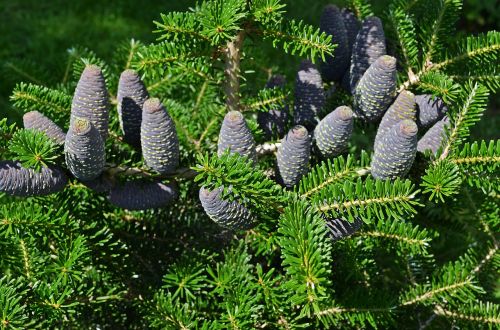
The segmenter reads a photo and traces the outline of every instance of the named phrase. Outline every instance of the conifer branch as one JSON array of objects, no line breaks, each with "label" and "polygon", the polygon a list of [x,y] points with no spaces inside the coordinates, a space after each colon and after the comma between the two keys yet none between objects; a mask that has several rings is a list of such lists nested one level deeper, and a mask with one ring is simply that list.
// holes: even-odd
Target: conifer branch
[{"label": "conifer branch", "polygon": [[[454,319],[461,319],[467,321],[488,324],[500,324],[500,317],[496,316],[487,317],[476,315],[470,315],[456,311],[448,310],[437,304],[433,311],[436,315],[441,316],[448,317]],[[484,306],[481,301],[480,307]]]}]

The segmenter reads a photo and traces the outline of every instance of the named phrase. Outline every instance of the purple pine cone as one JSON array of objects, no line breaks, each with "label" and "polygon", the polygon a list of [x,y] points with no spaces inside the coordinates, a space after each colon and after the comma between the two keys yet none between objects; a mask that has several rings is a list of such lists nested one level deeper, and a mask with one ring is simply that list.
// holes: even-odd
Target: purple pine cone
[{"label": "purple pine cone", "polygon": [[320,73],[313,63],[305,59],[301,64],[300,68],[297,74],[294,95],[294,123],[297,125],[302,125],[312,130],[316,125],[318,121],[317,117],[319,113],[324,106],[326,101],[323,86],[323,82]]},{"label": "purple pine cone", "polygon": [[350,73],[350,89],[353,94],[359,81],[369,67],[381,56],[386,54],[386,49],[385,36],[381,20],[377,17],[372,16],[365,19],[357,35],[352,49]]},{"label": "purple pine cone", "polygon": [[363,221],[359,218],[355,218],[353,222],[350,222],[341,218],[333,219],[325,218],[326,225],[329,230],[331,239],[334,241],[340,240],[353,234],[359,230],[363,224]]},{"label": "purple pine cone", "polygon": [[354,96],[354,110],[356,114],[368,122],[374,122],[380,119],[388,107],[394,99],[396,92],[396,86],[397,80],[396,73],[396,58],[387,55],[383,55],[374,62],[368,69],[358,83]]},{"label": "purple pine cone", "polygon": [[[279,109],[272,109],[266,112],[261,112],[261,111],[257,113],[257,121],[260,127],[263,131],[267,140],[277,136],[280,138],[284,136],[289,119],[288,112],[288,106],[286,105]],[[283,88],[287,79],[284,76],[280,75],[273,75],[266,84],[266,88]]]},{"label": "purple pine cone", "polygon": [[403,176],[407,174],[411,167],[415,158],[417,149],[417,136],[418,128],[415,122],[411,120],[403,120],[392,127],[382,138],[382,139],[376,147],[371,165],[371,174],[377,179],[395,179]]},{"label": "purple pine cone", "polygon": [[267,82],[265,88],[271,89],[276,88],[284,88],[286,83],[286,77],[282,75],[278,74],[274,74],[276,75],[272,75]]},{"label": "purple pine cone", "polygon": [[67,167],[76,178],[82,181],[88,181],[96,179],[103,171],[105,164],[105,150],[103,141],[97,129],[87,119],[81,118],[74,118],[66,137],[64,148]]},{"label": "purple pine cone", "polygon": [[63,144],[65,140],[66,135],[62,129],[51,120],[47,117],[37,111],[31,111],[24,114],[23,119],[23,124],[26,129],[33,129],[38,131],[43,132],[50,138],[54,140],[57,144]]},{"label": "purple pine cone", "polygon": [[320,30],[328,35],[332,36],[331,43],[337,45],[332,56],[327,56],[325,62],[321,63],[321,71],[324,78],[328,81],[340,81],[343,75],[349,67],[350,57],[350,50],[348,36],[344,21],[340,11],[336,5],[327,5],[324,9],[320,21]]},{"label": "purple pine cone", "polygon": [[255,142],[251,132],[249,129],[243,116],[240,111],[230,111],[225,116],[220,130],[218,142],[218,154],[219,156],[227,150],[231,153],[237,153],[242,156],[247,157],[255,163],[257,160],[257,156],[255,148]]},{"label": "purple pine cone", "polygon": [[345,151],[348,146],[348,142],[352,134],[353,126],[353,112],[348,106],[340,106],[333,111],[320,121],[320,122],[316,127],[314,133],[316,144],[321,154],[325,158],[330,158],[336,156]]},{"label": "purple pine cone", "polygon": [[281,140],[281,144],[278,148],[277,155],[277,165],[278,169],[277,173],[279,182],[288,188],[292,187],[299,182],[302,176],[307,173],[309,161],[311,145],[311,140],[305,127],[298,125],[291,129],[285,137]]},{"label": "purple pine cone", "polygon": [[419,152],[423,153],[427,150],[431,150],[435,154],[438,150],[445,136],[445,127],[449,125],[449,120],[448,116],[446,116],[440,120],[431,127],[421,138],[418,142],[417,149]]},{"label": "purple pine cone", "polygon": [[403,90],[397,97],[393,103],[388,109],[384,115],[379,125],[375,139],[375,148],[382,138],[385,133],[391,129],[391,127],[403,120],[408,119],[414,121],[416,120],[416,111],[415,98],[414,94],[408,91]]},{"label": "purple pine cone", "polygon": [[100,68],[95,65],[88,65],[82,73],[74,93],[71,109],[71,118],[70,127],[75,118],[84,118],[91,122],[93,125],[99,132],[103,141],[105,141],[108,135],[109,115],[110,102],[108,92],[106,86],[104,77]]},{"label": "purple pine cone", "polygon": [[160,182],[151,182],[138,179],[138,180],[129,181],[119,185],[114,186],[111,190],[108,197],[110,203],[120,208],[131,210],[143,210],[163,207],[169,205],[178,198],[178,190],[176,184],[164,184]]},{"label": "purple pine cone", "polygon": [[117,97],[118,105],[117,109],[119,117],[120,125],[122,131],[124,135],[124,141],[129,144],[139,149],[141,143],[140,135],[142,118],[142,109],[144,102],[148,99],[149,95],[145,86],[138,74],[133,70],[124,70],[121,75],[119,81]]},{"label": "purple pine cone", "polygon": [[63,190],[68,181],[68,179],[62,170],[56,167],[44,167],[38,172],[32,169],[24,167],[18,162],[8,160],[6,161],[0,161],[0,191],[10,195],[23,197],[48,195]]},{"label": "purple pine cone", "polygon": [[158,98],[151,98],[144,102],[141,127],[141,141],[142,151],[145,162],[149,167],[162,174],[168,173],[173,171],[179,166],[179,142],[174,121],[172,119]]},{"label": "purple pine cone", "polygon": [[425,94],[423,95],[416,95],[415,99],[418,106],[418,112],[417,123],[420,128],[427,128],[433,125],[438,121],[443,118],[448,109],[440,97],[433,98],[433,96],[429,94]]},{"label": "purple pine cone", "polygon": [[205,211],[210,218],[219,225],[232,230],[247,229],[253,226],[255,222],[255,218],[246,207],[235,200],[231,202],[222,199],[221,194],[223,190],[223,186],[211,191],[202,187],[199,192],[199,198]]},{"label": "purple pine cone", "polygon": [[349,54],[351,54],[352,48],[355,42],[355,40],[360,28],[360,23],[355,14],[348,9],[346,8],[342,8],[340,13],[341,13],[344,22],[344,26],[345,26],[348,38],[349,50]]}]

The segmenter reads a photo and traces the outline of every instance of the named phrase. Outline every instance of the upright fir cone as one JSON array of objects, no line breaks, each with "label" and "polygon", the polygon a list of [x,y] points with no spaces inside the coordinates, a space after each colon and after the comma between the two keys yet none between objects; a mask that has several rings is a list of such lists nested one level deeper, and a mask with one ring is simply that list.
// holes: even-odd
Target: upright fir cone
[{"label": "upright fir cone", "polygon": [[334,241],[340,240],[353,234],[359,230],[363,224],[363,222],[359,217],[355,218],[353,222],[340,218],[333,219],[325,217],[325,221],[330,234],[331,239]]},{"label": "upright fir cone", "polygon": [[159,181],[151,182],[138,179],[114,186],[110,191],[108,198],[112,204],[120,208],[131,210],[143,210],[163,207],[169,205],[178,198],[178,188],[174,183],[165,184]]},{"label": "upright fir cone", "polygon": [[165,174],[173,171],[179,166],[179,144],[175,124],[174,122],[158,98],[150,98],[144,102],[141,127],[141,141],[142,151],[145,162],[149,167],[162,174]]},{"label": "upright fir cone", "polygon": [[32,196],[41,196],[51,194],[59,191],[63,189],[67,183],[68,179],[62,170],[57,167],[44,167],[38,172],[30,168],[25,168],[18,162],[8,160],[6,161],[0,161],[0,191],[13,196],[27,197]]},{"label": "upright fir cone", "polygon": [[[277,136],[277,137],[281,138],[286,132],[286,128],[289,120],[288,115],[288,106],[286,105],[281,108],[277,109],[272,109],[265,112],[259,111],[257,115],[257,121],[260,127],[263,131],[267,140]],[[272,89],[273,88],[283,88],[287,79],[281,75],[273,75],[266,84],[266,88]]]},{"label": "upright fir cone", "polygon": [[368,69],[358,83],[354,97],[354,110],[358,116],[368,122],[374,122],[380,119],[388,107],[394,99],[396,92],[396,73],[396,58],[385,55],[377,59]]},{"label": "upright fir cone", "polygon": [[328,81],[340,81],[342,77],[348,68],[350,59],[349,41],[347,32],[342,15],[337,6],[333,5],[327,5],[324,9],[320,21],[320,30],[328,35],[332,35],[331,43],[337,45],[332,56],[327,56],[325,62],[322,62],[320,66],[323,77]]},{"label": "upright fir cone", "polygon": [[386,49],[385,36],[381,20],[377,17],[372,16],[365,19],[357,35],[352,49],[350,73],[350,89],[353,94],[359,81],[369,67],[379,58],[383,55],[386,55]]},{"label": "upright fir cone", "polygon": [[[346,8],[342,8],[340,12],[342,16],[346,30],[348,38],[349,50],[349,54],[351,54],[354,43],[360,28],[360,23],[356,16],[353,12]],[[350,63],[350,59],[349,57],[349,61]]]},{"label": "upright fir cone", "polygon": [[83,71],[74,93],[71,109],[71,118],[70,127],[75,118],[84,118],[91,122],[93,125],[99,132],[103,141],[105,142],[108,135],[109,115],[110,101],[104,77],[100,68],[95,65],[87,65]]},{"label": "upright fir cone", "polygon": [[440,97],[434,97],[430,94],[424,94],[422,95],[417,95],[415,98],[418,109],[417,123],[420,128],[427,128],[433,125],[438,121],[443,118],[448,109]]},{"label": "upright fir cone", "polygon": [[333,111],[320,121],[316,127],[314,133],[316,144],[323,158],[330,158],[338,155],[346,150],[350,138],[352,134],[353,126],[353,113],[350,107],[344,106],[340,106]]},{"label": "upright fir cone", "polygon": [[384,115],[379,125],[375,139],[375,148],[380,141],[381,141],[384,134],[391,129],[391,127],[403,120],[408,119],[414,121],[416,120],[416,112],[415,95],[409,91],[403,90],[397,97],[393,103],[388,109]]},{"label": "upright fir cone", "polygon": [[320,74],[315,65],[311,62],[307,60],[303,60],[297,74],[294,95],[294,123],[297,125],[302,125],[312,130],[316,125],[318,120],[317,117],[319,113],[324,106],[326,101],[323,86],[323,82]]},{"label": "upright fir cone", "polygon": [[299,182],[302,176],[307,173],[309,160],[310,156],[311,142],[307,129],[303,126],[297,125],[291,129],[285,137],[281,140],[281,144],[278,148],[277,155],[278,181],[289,189]]},{"label": "upright fir cone", "polygon": [[208,216],[215,222],[222,227],[227,228],[232,230],[247,229],[251,227],[255,224],[255,218],[249,210],[242,204],[235,200],[231,202],[226,200],[222,199],[221,195],[224,187],[220,187],[211,191],[203,187],[199,190],[199,198],[204,209]]},{"label": "upright fir cone", "polygon": [[438,150],[441,145],[443,140],[445,136],[445,129],[449,124],[449,120],[448,116],[446,116],[440,120],[431,127],[421,138],[418,142],[417,149],[419,152],[423,153],[427,150],[431,150],[434,155]]},{"label": "upright fir cone", "polygon": [[100,134],[89,120],[82,118],[74,118],[66,136],[64,147],[66,163],[68,168],[75,177],[82,181],[89,181],[97,178],[103,171],[105,164],[105,149],[103,141]]},{"label": "upright fir cone", "polygon": [[38,131],[43,132],[50,138],[59,144],[64,144],[66,134],[64,132],[60,127],[47,117],[37,111],[31,111],[24,114],[23,119],[23,124],[26,129],[33,129]]},{"label": "upright fir cone", "polygon": [[415,159],[417,148],[417,137],[418,127],[414,121],[406,119],[392,126],[387,133],[383,135],[382,139],[376,147],[371,164],[371,174],[377,179],[394,179],[405,176],[410,169]]},{"label": "upright fir cone", "polygon": [[220,130],[218,142],[218,154],[219,156],[227,150],[231,153],[237,153],[248,158],[254,162],[258,161],[255,146],[255,142],[251,132],[248,127],[242,113],[238,111],[230,111],[225,116]]},{"label": "upright fir cone", "polygon": [[124,141],[133,146],[139,148],[141,144],[141,137],[140,137],[142,117],[142,109],[144,102],[148,99],[149,95],[147,90],[139,75],[133,70],[128,69],[122,72],[119,81],[117,97],[118,105],[117,109],[119,117],[120,125],[122,131],[124,135]]}]

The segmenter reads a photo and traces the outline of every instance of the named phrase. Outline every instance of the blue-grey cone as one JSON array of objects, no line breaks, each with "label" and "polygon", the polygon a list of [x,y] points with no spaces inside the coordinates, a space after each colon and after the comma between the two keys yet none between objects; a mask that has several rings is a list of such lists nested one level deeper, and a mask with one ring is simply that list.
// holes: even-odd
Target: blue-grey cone
[{"label": "blue-grey cone", "polygon": [[63,171],[56,167],[43,167],[38,172],[32,169],[24,167],[18,162],[7,160],[8,161],[0,161],[0,191],[13,196],[27,197],[32,196],[42,196],[54,193],[63,190],[68,181],[68,180]]},{"label": "blue-grey cone", "polygon": [[144,102],[148,99],[149,95],[147,90],[139,75],[133,70],[129,69],[122,72],[119,80],[117,96],[117,100],[118,104],[117,108],[121,129],[124,135],[124,141],[129,144],[135,147],[140,147],[140,134],[142,118],[142,109]]},{"label": "blue-grey cone", "polygon": [[91,122],[93,125],[99,132],[103,141],[105,141],[108,135],[109,115],[110,104],[109,97],[104,77],[100,68],[95,65],[87,65],[83,71],[75,90],[71,107],[71,119],[70,126],[75,118],[84,118]]},{"label": "blue-grey cone", "polygon": [[363,224],[363,221],[359,218],[355,218],[353,222],[349,222],[349,221],[341,218],[333,219],[325,217],[325,221],[330,234],[331,240],[336,241],[345,238],[353,234],[359,230]]},{"label": "blue-grey cone", "polygon": [[88,181],[96,179],[103,171],[105,164],[105,149],[103,141],[100,134],[89,120],[82,118],[74,118],[66,136],[64,147],[66,164],[71,173],[78,179],[82,181]]},{"label": "blue-grey cone", "polygon": [[434,97],[428,93],[423,95],[418,95],[415,97],[418,108],[417,125],[418,123],[419,128],[427,128],[432,126],[438,121],[443,118],[448,109],[440,97]]},{"label": "blue-grey cone", "polygon": [[150,98],[143,104],[143,113],[141,127],[141,142],[143,158],[148,166],[158,172],[164,174],[174,171],[179,166],[179,142],[174,121],[172,119],[158,98]]},{"label": "blue-grey cone", "polygon": [[322,156],[322,157],[327,158],[335,157],[343,152],[347,149],[349,140],[352,134],[353,126],[353,112],[348,106],[340,106],[333,111],[320,121],[315,129],[314,134],[316,145]]},{"label": "blue-grey cone", "polygon": [[[286,128],[289,120],[288,111],[288,107],[289,106],[285,105],[278,109],[272,109],[265,112],[259,111],[257,114],[257,121],[260,127],[263,131],[266,139],[268,140],[274,137],[283,137],[286,132]],[[266,84],[266,88],[283,88],[286,82],[286,78],[281,75],[273,75]]]},{"label": "blue-grey cone", "polygon": [[247,125],[242,113],[238,111],[230,111],[225,116],[220,130],[218,142],[218,154],[219,156],[227,150],[231,153],[237,153],[242,156],[247,157],[254,162],[258,161],[255,146],[255,141],[250,130]]},{"label": "blue-grey cone", "polygon": [[323,82],[320,73],[314,64],[308,60],[302,61],[296,77],[296,81],[294,95],[294,111],[293,115],[295,125],[302,125],[312,130],[316,125],[318,121],[318,115],[325,104],[325,95],[323,87]]},{"label": "blue-grey cone", "polygon": [[354,45],[356,37],[359,31],[360,27],[360,23],[356,16],[353,12],[346,8],[342,8],[340,12],[342,16],[345,28],[347,33],[349,46],[349,54],[351,54],[353,45]]},{"label": "blue-grey cone", "polygon": [[416,112],[415,95],[409,91],[403,90],[397,97],[388,109],[384,115],[379,125],[375,139],[375,148],[381,140],[383,135],[392,128],[391,127],[403,120],[408,119],[414,121],[416,120]]},{"label": "blue-grey cone", "polygon": [[23,124],[26,129],[33,129],[44,133],[55,142],[59,144],[64,144],[66,134],[64,132],[60,127],[47,117],[37,111],[31,111],[24,114],[23,119]]},{"label": "blue-grey cone", "polygon": [[311,146],[311,140],[307,130],[304,126],[297,125],[291,129],[285,137],[281,140],[281,144],[278,148],[277,155],[277,176],[279,182],[288,188],[292,187],[298,183],[303,175],[307,173],[308,169]]},{"label": "blue-grey cone", "polygon": [[211,191],[203,187],[199,190],[199,198],[204,209],[208,216],[216,223],[222,227],[227,228],[232,230],[247,229],[251,227],[255,224],[255,218],[249,210],[242,204],[235,200],[231,202],[221,198],[221,194],[223,190],[223,186]]},{"label": "blue-grey cone", "polygon": [[389,179],[394,179],[405,176],[410,169],[415,159],[417,148],[417,136],[418,128],[415,122],[411,120],[403,120],[392,127],[382,138],[382,139],[376,147],[371,164],[371,173],[375,178],[384,180]]},{"label": "blue-grey cone", "polygon": [[352,93],[354,94],[355,88],[366,70],[381,56],[386,54],[386,49],[385,36],[381,20],[377,17],[373,16],[365,19],[360,28],[352,48],[350,74],[350,88]]},{"label": "blue-grey cone", "polygon": [[332,35],[331,43],[336,45],[333,56],[327,56],[324,62],[320,63],[321,72],[326,81],[340,81],[345,72],[348,69],[351,55],[349,46],[349,42],[346,28],[344,24],[343,16],[337,6],[333,5],[327,5],[323,11],[320,20],[320,30],[328,35]]},{"label": "blue-grey cone", "polygon": [[393,102],[396,92],[397,77],[396,76],[396,58],[387,55],[383,55],[376,60],[368,69],[358,83],[354,96],[354,110],[358,116],[367,122],[375,122],[381,118],[390,104]]},{"label": "blue-grey cone", "polygon": [[178,189],[176,185],[171,183],[167,184],[159,182],[152,182],[144,181],[139,179],[116,185],[110,191],[108,198],[112,204],[120,208],[131,210],[144,210],[164,207],[175,201],[178,197]]},{"label": "blue-grey cone", "polygon": [[104,175],[100,175],[100,176],[92,180],[88,181],[82,181],[80,182],[88,188],[98,193],[107,193],[114,187],[113,183],[109,178]]},{"label": "blue-grey cone", "polygon": [[419,152],[423,153],[427,150],[431,150],[434,155],[437,152],[445,136],[445,127],[449,125],[449,120],[448,116],[446,116],[440,120],[436,123],[422,136],[418,142],[417,149]]}]

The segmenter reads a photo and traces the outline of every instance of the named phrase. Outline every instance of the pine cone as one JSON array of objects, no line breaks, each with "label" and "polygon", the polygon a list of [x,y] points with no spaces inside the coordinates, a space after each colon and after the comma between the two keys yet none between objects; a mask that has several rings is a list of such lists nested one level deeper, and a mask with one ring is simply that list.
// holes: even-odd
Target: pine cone
[{"label": "pine cone", "polygon": [[431,127],[421,138],[418,142],[417,149],[419,152],[423,153],[427,150],[431,150],[435,154],[438,150],[442,142],[445,135],[445,127],[449,125],[449,120],[448,116],[446,116],[440,120]]},{"label": "pine cone", "polygon": [[315,129],[314,133],[316,144],[321,154],[325,158],[330,158],[336,156],[345,151],[348,146],[348,142],[352,134],[353,126],[353,112],[348,106],[340,106],[333,111],[324,118],[323,118]]},{"label": "pine cone", "polygon": [[[344,22],[344,26],[345,26],[348,38],[349,50],[349,54],[351,54],[353,46],[360,28],[360,23],[355,14],[348,9],[346,8],[342,8],[340,12]],[[349,60],[350,62],[350,57]]]},{"label": "pine cone", "polygon": [[219,225],[232,230],[247,229],[253,226],[255,222],[255,218],[245,206],[235,200],[231,202],[222,199],[221,194],[223,190],[223,186],[211,191],[202,187],[199,192],[199,198],[205,211],[210,218]]},{"label": "pine cone", "polygon": [[331,239],[334,241],[340,240],[353,234],[359,230],[363,224],[363,221],[359,218],[355,218],[353,222],[339,218],[335,219],[328,218],[324,217],[325,219],[326,225],[329,230]]},{"label": "pine cone", "polygon": [[358,116],[369,122],[374,122],[380,119],[388,107],[394,99],[396,92],[396,59],[390,56],[384,55],[374,62],[365,73],[358,83],[354,97],[354,109]]},{"label": "pine cone", "polygon": [[296,79],[294,106],[294,123],[297,125],[303,125],[312,130],[316,125],[318,120],[317,119],[319,113],[325,104],[325,97],[321,75],[314,64],[307,60],[303,60],[300,67]]},{"label": "pine cone", "polygon": [[375,139],[375,148],[382,138],[385,133],[391,129],[391,127],[403,120],[408,119],[414,121],[416,120],[416,116],[415,95],[409,91],[403,90],[397,97],[393,103],[388,109],[384,115],[379,125]]},{"label": "pine cone", "polygon": [[327,56],[325,62],[322,62],[320,66],[323,77],[328,81],[340,81],[343,75],[347,70],[349,66],[350,56],[350,52],[348,36],[344,21],[340,11],[336,5],[327,5],[324,9],[320,21],[320,30],[328,35],[332,35],[331,43],[337,45],[332,56]]},{"label": "pine cone", "polygon": [[87,119],[81,118],[74,118],[66,137],[64,148],[67,167],[76,178],[82,181],[89,181],[98,177],[103,171],[105,164],[105,150],[103,141],[97,129]]},{"label": "pine cone", "polygon": [[99,132],[103,141],[106,141],[108,134],[109,110],[110,106],[109,97],[104,77],[100,68],[95,65],[87,65],[83,71],[76,87],[72,102],[71,111],[71,118],[70,127],[75,119],[76,118],[84,118],[91,122],[93,125]]},{"label": "pine cone", "polygon": [[171,183],[167,184],[164,184],[158,181],[156,182],[150,182],[139,179],[137,180],[129,181],[119,185],[114,186],[110,191],[108,198],[110,202],[117,207],[132,210],[143,210],[163,207],[170,204],[178,198],[178,190],[176,185]]},{"label": "pine cone", "polygon": [[31,111],[24,114],[23,119],[23,124],[26,129],[33,129],[38,131],[43,132],[50,138],[54,140],[57,144],[63,144],[65,140],[66,135],[60,127],[47,117],[37,111]]},{"label": "pine cone", "polygon": [[88,188],[98,193],[109,193],[112,188],[114,187],[113,183],[110,179],[110,178],[103,174],[101,175],[95,179],[88,181],[82,181],[82,184],[86,186]]},{"label": "pine cone", "polygon": [[418,128],[415,122],[411,120],[404,120],[394,125],[384,136],[376,147],[371,166],[371,174],[377,179],[394,179],[406,175],[410,169],[416,156],[417,146],[417,136]]},{"label": "pine cone", "polygon": [[[267,140],[271,139],[276,136],[280,138],[284,136],[289,119],[288,112],[288,106],[286,105],[279,109],[272,109],[266,112],[259,111],[257,114],[257,121],[260,127],[263,131]],[[281,75],[273,75],[266,84],[266,88],[272,89],[273,88],[283,88],[287,79]]]},{"label": "pine cone", "polygon": [[255,148],[255,142],[251,132],[249,129],[243,116],[240,111],[230,111],[225,116],[220,130],[218,142],[218,155],[223,154],[228,148],[230,153],[237,153],[242,156],[247,157],[255,163],[257,160],[257,156]]},{"label": "pine cone", "polygon": [[123,133],[125,142],[137,148],[141,146],[140,131],[142,119],[142,109],[144,102],[148,99],[149,95],[145,86],[138,74],[133,70],[126,70],[121,73],[118,88],[117,98],[118,104],[117,110],[119,116],[120,126]]},{"label": "pine cone", "polygon": [[306,128],[299,125],[292,128],[282,140],[277,152],[278,181],[289,189],[299,182],[302,176],[307,173],[311,146],[311,141]]},{"label": "pine cone", "polygon": [[141,139],[142,151],[145,162],[149,167],[162,174],[168,173],[173,171],[179,166],[179,144],[175,124],[174,122],[158,98],[151,98],[144,102],[141,127]]},{"label": "pine cone", "polygon": [[68,179],[62,170],[56,167],[44,167],[38,172],[32,169],[24,167],[18,162],[8,160],[6,161],[0,161],[0,191],[10,195],[23,197],[48,195],[63,190],[68,181]]},{"label": "pine cone", "polygon": [[420,128],[427,128],[433,125],[441,119],[443,118],[448,109],[440,97],[433,98],[433,96],[429,94],[425,94],[423,95],[416,95],[415,99],[418,106],[418,112],[417,123]]},{"label": "pine cone", "polygon": [[350,73],[350,89],[353,94],[359,81],[369,67],[381,56],[386,54],[385,36],[381,20],[377,17],[372,16],[365,19],[357,35],[352,49]]}]

